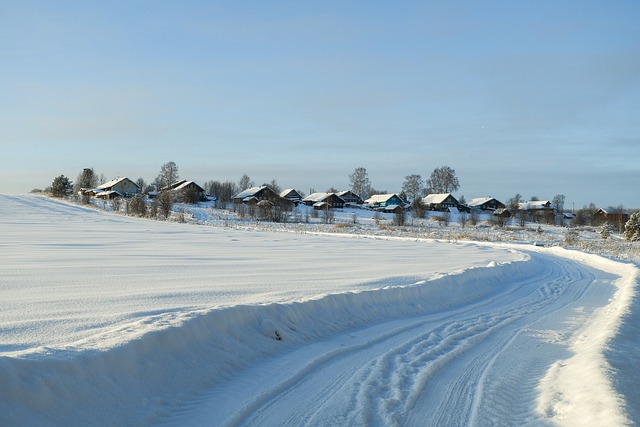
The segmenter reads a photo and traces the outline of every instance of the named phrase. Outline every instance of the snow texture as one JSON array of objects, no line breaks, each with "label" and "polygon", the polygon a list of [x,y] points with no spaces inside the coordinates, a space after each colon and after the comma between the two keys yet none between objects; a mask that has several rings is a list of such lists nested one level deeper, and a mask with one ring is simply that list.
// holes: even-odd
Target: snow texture
[{"label": "snow texture", "polygon": [[575,251],[505,243],[446,243],[433,240],[276,232],[151,221],[110,214],[41,197],[0,195],[0,425],[437,425],[629,425],[638,423],[637,355],[637,266]]}]

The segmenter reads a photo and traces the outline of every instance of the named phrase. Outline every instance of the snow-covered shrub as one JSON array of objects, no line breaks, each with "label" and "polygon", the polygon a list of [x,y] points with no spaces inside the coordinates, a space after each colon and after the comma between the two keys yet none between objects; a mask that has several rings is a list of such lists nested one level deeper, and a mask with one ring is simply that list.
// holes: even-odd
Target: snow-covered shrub
[{"label": "snow-covered shrub", "polygon": [[610,237],[612,229],[611,225],[607,223],[604,223],[601,228],[600,231],[601,238],[605,240]]},{"label": "snow-covered shrub", "polygon": [[146,204],[144,196],[140,194],[136,194],[131,200],[130,205],[129,203],[130,214],[143,217],[146,215]]},{"label": "snow-covered shrub", "polygon": [[564,237],[564,241],[565,245],[571,246],[576,244],[578,240],[579,236],[578,232],[575,229],[572,228],[568,229],[567,230]]}]

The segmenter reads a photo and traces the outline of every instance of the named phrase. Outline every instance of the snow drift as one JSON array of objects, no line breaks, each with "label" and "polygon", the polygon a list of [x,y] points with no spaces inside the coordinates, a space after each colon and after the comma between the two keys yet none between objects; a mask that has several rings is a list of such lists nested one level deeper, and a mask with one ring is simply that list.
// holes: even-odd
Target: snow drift
[{"label": "snow drift", "polygon": [[169,409],[164,404],[195,395],[223,378],[232,376],[257,360],[271,356],[288,347],[309,343],[339,332],[398,317],[443,311],[459,306],[481,304],[483,300],[506,291],[514,280],[523,279],[545,268],[544,264],[533,259],[526,262],[514,262],[483,268],[473,268],[424,283],[401,287],[329,295],[309,301],[262,305],[246,305],[193,313],[193,317],[180,325],[148,333],[138,339],[105,351],[87,351],[79,353],[58,352],[34,359],[0,358],[0,418],[4,424],[21,425],[101,424],[155,424]]}]

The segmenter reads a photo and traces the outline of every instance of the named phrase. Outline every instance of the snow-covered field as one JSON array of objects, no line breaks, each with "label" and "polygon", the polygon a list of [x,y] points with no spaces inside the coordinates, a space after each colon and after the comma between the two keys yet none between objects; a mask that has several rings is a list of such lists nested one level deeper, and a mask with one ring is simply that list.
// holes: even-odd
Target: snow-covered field
[{"label": "snow-covered field", "polygon": [[632,425],[640,422],[638,304],[635,295],[639,279],[638,266],[570,250],[511,243],[480,243],[352,234],[307,233],[297,228],[284,231],[152,221],[117,215],[36,196],[0,195],[0,425],[571,425]]}]

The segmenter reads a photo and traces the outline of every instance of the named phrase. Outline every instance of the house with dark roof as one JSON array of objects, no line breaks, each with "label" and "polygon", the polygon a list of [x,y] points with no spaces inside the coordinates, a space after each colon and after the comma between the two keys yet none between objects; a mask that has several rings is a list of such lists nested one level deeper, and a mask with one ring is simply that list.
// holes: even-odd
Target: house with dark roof
[{"label": "house with dark roof", "polygon": [[472,210],[479,211],[485,211],[494,212],[501,209],[505,209],[506,205],[494,198],[490,197],[482,197],[478,198],[474,198],[465,205]]},{"label": "house with dark roof", "polygon": [[292,204],[293,202],[281,197],[268,186],[263,186],[251,187],[239,193],[233,197],[233,204],[256,204],[261,201],[265,200],[277,205]]},{"label": "house with dark roof", "polygon": [[200,186],[193,181],[183,181],[180,185],[176,186],[170,191],[174,192],[178,200],[189,201],[206,201],[206,193],[205,189]]},{"label": "house with dark roof", "polygon": [[100,185],[93,191],[96,197],[110,199],[117,197],[132,197],[141,192],[141,188],[133,181],[126,177],[122,177],[110,181]]},{"label": "house with dark roof", "polygon": [[357,204],[359,205],[364,204],[364,200],[358,195],[352,191],[350,190],[346,190],[344,191],[338,192],[337,195],[341,197],[344,200],[345,204]]},{"label": "house with dark roof", "polygon": [[290,201],[296,204],[302,201],[302,197],[298,191],[292,188],[291,189],[287,189],[283,190],[280,194],[280,198],[281,197]]},{"label": "house with dark roof", "polygon": [[304,198],[302,201],[305,205],[312,206],[316,209],[335,208],[343,208],[345,203],[344,199],[343,199],[335,193],[317,192],[319,193],[314,193]]},{"label": "house with dark roof", "polygon": [[607,208],[609,209],[599,208],[594,214],[594,222],[599,225],[606,223],[619,227],[621,230],[624,225],[629,220],[630,216],[629,211],[623,208]]},{"label": "house with dark roof", "polygon": [[446,211],[450,208],[457,208],[459,204],[458,200],[450,193],[439,193],[437,194],[430,194],[423,198],[421,201],[424,207],[429,210],[436,211]]}]

